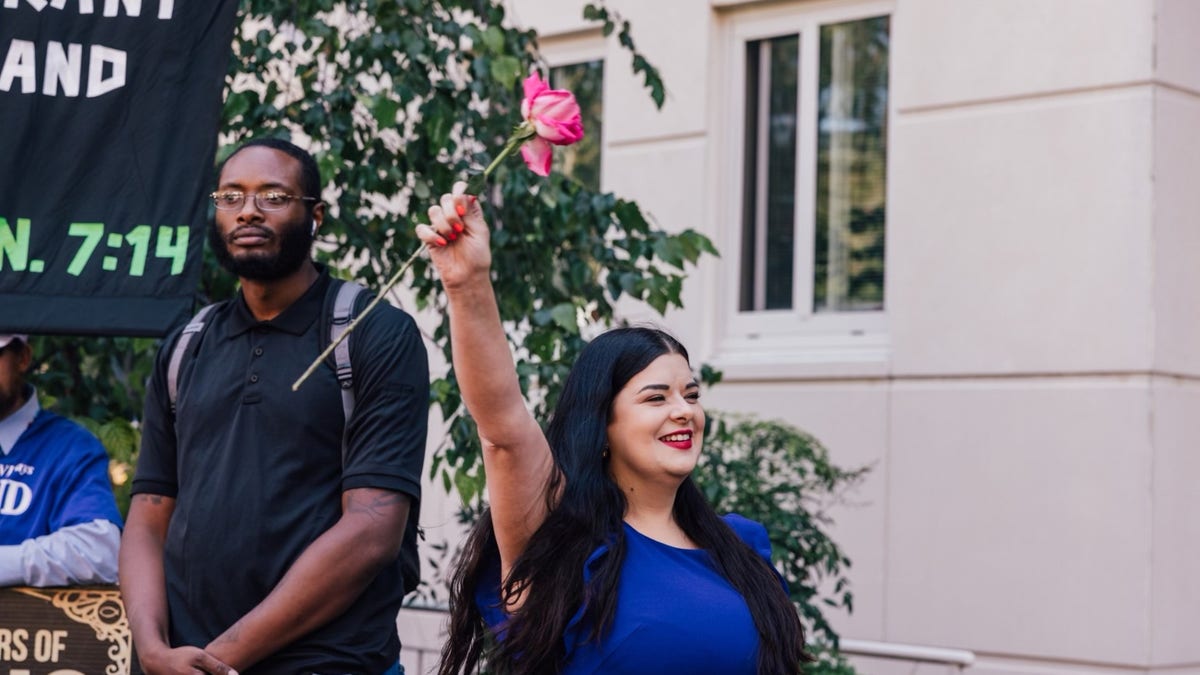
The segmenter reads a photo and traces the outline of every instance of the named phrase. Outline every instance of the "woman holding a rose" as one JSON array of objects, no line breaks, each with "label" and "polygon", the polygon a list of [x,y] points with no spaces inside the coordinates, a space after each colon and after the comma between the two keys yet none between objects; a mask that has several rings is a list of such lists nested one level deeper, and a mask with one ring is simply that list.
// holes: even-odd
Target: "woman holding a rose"
[{"label": "woman holding a rose", "polygon": [[452,577],[450,637],[442,653],[441,675],[473,671],[482,660],[496,673],[799,673],[806,656],[801,622],[770,562],[770,544],[763,526],[735,515],[718,517],[689,476],[701,452],[705,417],[685,348],[665,332],[650,328],[621,328],[602,334],[585,348],[572,368],[545,432],[530,414],[521,393],[490,280],[489,230],[479,203],[461,183],[429,210],[430,224],[417,227],[448,296],[454,366],[465,403],[478,425],[491,505],[474,528]]}]

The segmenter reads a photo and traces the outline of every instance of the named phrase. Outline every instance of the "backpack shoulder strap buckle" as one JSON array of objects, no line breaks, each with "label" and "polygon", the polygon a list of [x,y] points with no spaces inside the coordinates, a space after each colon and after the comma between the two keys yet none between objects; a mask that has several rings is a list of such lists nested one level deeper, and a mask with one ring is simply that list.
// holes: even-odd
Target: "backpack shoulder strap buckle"
[{"label": "backpack shoulder strap buckle", "polygon": [[168,366],[167,375],[167,385],[169,401],[172,415],[176,412],[176,407],[178,395],[178,377],[183,358],[194,336],[203,331],[206,317],[217,304],[211,304],[200,309],[182,331],[174,346]]},{"label": "backpack shoulder strap buckle", "polygon": [[[359,294],[365,290],[363,286],[353,281],[343,281],[337,292],[330,322],[330,343],[335,342],[342,336],[352,319],[355,302]],[[354,408],[353,373],[350,355],[350,339],[348,335],[347,338],[338,343],[333,353],[335,372],[341,389],[344,417],[348,425]]]}]

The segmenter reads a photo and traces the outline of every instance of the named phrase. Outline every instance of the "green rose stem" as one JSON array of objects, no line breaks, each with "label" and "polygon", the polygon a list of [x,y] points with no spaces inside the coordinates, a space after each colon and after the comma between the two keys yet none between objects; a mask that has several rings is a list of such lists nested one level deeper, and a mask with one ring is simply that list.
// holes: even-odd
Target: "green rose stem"
[{"label": "green rose stem", "polygon": [[[347,327],[309,366],[290,388],[296,392],[304,382],[341,342],[346,339],[357,326],[390,291],[396,285],[412,264],[427,248],[427,244],[423,244],[411,255],[391,277],[372,301]],[[527,122],[519,125],[502,150],[484,170],[481,174],[477,174],[468,181],[468,192],[473,194],[482,190],[488,176],[501,161],[507,157],[524,142],[537,134]]]}]

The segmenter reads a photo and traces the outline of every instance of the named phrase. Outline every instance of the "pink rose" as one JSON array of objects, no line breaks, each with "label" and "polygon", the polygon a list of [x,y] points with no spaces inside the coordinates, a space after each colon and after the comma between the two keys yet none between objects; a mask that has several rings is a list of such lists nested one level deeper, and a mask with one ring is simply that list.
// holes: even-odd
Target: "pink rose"
[{"label": "pink rose", "polygon": [[525,124],[537,134],[521,145],[521,153],[526,164],[534,173],[546,177],[550,171],[552,156],[552,145],[570,145],[580,140],[584,134],[579,105],[571,92],[564,90],[552,90],[536,71],[523,81],[524,97],[521,108]]},{"label": "pink rose", "polygon": [[[526,165],[536,174],[546,177],[550,173],[552,158],[552,145],[570,145],[580,140],[584,134],[579,105],[571,92],[564,90],[551,90],[535,71],[523,81],[524,97],[521,108],[523,120],[514,130],[501,151],[482,172],[471,177],[467,184],[467,191],[474,196],[484,189],[488,175],[519,146]],[[384,285],[374,301],[363,310],[308,368],[292,386],[293,391],[297,390],[335,348],[397,283],[428,244],[423,243]]]}]

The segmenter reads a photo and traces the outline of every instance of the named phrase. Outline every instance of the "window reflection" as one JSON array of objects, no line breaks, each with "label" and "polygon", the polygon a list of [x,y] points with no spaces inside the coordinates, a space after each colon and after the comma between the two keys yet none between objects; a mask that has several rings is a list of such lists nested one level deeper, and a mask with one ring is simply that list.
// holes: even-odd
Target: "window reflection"
[{"label": "window reflection", "polygon": [[566,89],[574,93],[580,106],[585,135],[578,143],[555,149],[552,169],[570,177],[592,190],[600,190],[602,99],[604,65],[602,59],[588,62],[559,66],[550,69],[549,77],[552,88]]},{"label": "window reflection", "polygon": [[883,306],[889,25],[888,16],[822,26],[820,54],[816,221],[814,259],[814,311],[882,310]]},{"label": "window reflection", "polygon": [[744,165],[746,169],[743,191],[742,270],[740,298],[740,310],[788,309],[793,306],[793,294],[797,125],[797,99],[799,35],[793,35],[747,43],[746,129]]}]

